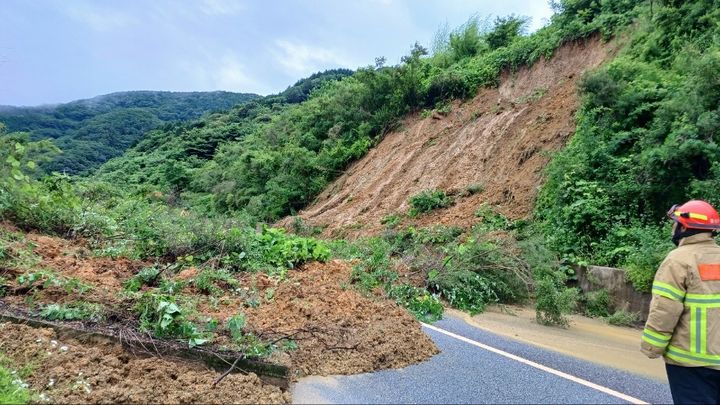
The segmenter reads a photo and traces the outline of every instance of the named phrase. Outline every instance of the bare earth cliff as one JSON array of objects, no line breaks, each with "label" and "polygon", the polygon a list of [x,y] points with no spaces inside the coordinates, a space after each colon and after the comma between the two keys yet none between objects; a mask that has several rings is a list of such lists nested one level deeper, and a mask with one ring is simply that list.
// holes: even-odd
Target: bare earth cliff
[{"label": "bare earth cliff", "polygon": [[560,47],[550,60],[542,59],[530,67],[503,75],[499,88],[483,89],[471,101],[453,103],[450,113],[415,114],[405,119],[399,129],[389,134],[363,158],[355,163],[323,192],[313,204],[298,214],[306,224],[325,227],[324,235],[352,237],[374,233],[382,229],[381,220],[384,216],[407,211],[409,197],[428,189],[440,189],[450,193],[461,191],[474,183],[484,187],[480,193],[456,199],[456,204],[409,221],[418,225],[440,224],[466,227],[476,220],[473,214],[483,201],[492,205],[500,212],[513,219],[525,217],[531,212],[545,166],[554,152],[562,148],[574,131],[574,116],[579,104],[577,85],[584,71],[598,67],[613,54],[612,46],[597,38],[585,41],[572,43]]}]

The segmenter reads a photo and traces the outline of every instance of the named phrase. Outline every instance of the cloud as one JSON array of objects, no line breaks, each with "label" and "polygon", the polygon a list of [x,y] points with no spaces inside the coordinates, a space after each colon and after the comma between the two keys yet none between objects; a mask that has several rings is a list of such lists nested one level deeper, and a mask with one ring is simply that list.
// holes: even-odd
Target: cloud
[{"label": "cloud", "polygon": [[246,5],[238,0],[204,0],[199,3],[199,8],[204,14],[212,16],[223,15],[234,15],[246,10]]},{"label": "cloud", "polygon": [[268,90],[266,86],[253,78],[247,72],[247,68],[233,52],[226,52],[223,56],[219,58],[207,57],[205,61],[200,63],[195,58],[193,62],[185,61],[180,62],[179,65],[184,70],[188,77],[187,82],[193,83],[195,88],[202,90],[220,90],[240,92],[252,92],[262,94],[267,94]]},{"label": "cloud", "polygon": [[92,29],[98,31],[110,31],[130,26],[138,22],[136,18],[124,12],[106,7],[99,6],[98,3],[83,3],[79,2],[69,3],[58,3],[62,11],[71,18],[86,25]]},{"label": "cloud", "polygon": [[275,40],[276,49],[273,53],[276,60],[286,71],[286,73],[293,75],[298,74],[303,75],[326,68],[339,66],[344,67],[351,66],[351,62],[343,55],[331,50],[323,48],[286,40]]}]

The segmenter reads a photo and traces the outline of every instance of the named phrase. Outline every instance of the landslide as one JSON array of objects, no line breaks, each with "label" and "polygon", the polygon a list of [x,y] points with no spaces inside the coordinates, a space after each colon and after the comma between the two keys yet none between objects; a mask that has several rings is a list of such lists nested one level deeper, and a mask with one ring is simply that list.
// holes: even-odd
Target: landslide
[{"label": "landslide", "polygon": [[[392,214],[402,214],[408,210],[408,198],[428,189],[441,189],[450,194],[460,194],[471,185],[480,185],[483,191],[470,195],[458,196],[452,206],[417,217],[404,219],[405,224],[419,225],[440,224],[467,228],[479,219],[473,215],[480,204],[487,203],[512,220],[527,217],[531,212],[545,165],[549,162],[551,154],[564,146],[575,129],[574,116],[579,104],[577,85],[584,72],[599,66],[614,54],[613,43],[606,43],[596,36],[585,40],[569,43],[559,48],[550,59],[541,59],[531,66],[503,74],[498,88],[481,89],[473,100],[451,103],[449,113],[415,114],[408,116],[395,131],[390,133],[364,157],[355,163],[320,195],[313,204],[298,214],[304,224],[323,228],[325,237],[358,237],[376,233],[383,229],[381,219]],[[288,217],[281,224],[288,227],[297,219]]]},{"label": "landslide", "polygon": [[290,395],[277,387],[265,384],[254,374],[233,374],[228,376],[214,388],[213,381],[218,378],[218,373],[191,363],[151,357],[137,357],[127,353],[119,344],[94,344],[80,343],[73,339],[60,339],[52,329],[7,323],[0,323],[0,352],[6,360],[29,375],[23,380],[39,395],[39,402],[76,404],[83,403],[291,403]]},{"label": "landslide", "polygon": [[[425,360],[439,351],[411,314],[391,300],[358,292],[352,285],[350,264],[338,260],[325,263],[309,263],[289,272],[284,279],[261,273],[241,272],[233,275],[238,282],[236,290],[224,289],[217,295],[203,294],[193,283],[202,272],[191,266],[165,274],[168,280],[188,282],[188,286],[175,294],[196,303],[194,315],[198,320],[215,319],[222,326],[235,314],[244,313],[247,318],[247,331],[269,339],[290,334],[298,347],[293,350],[278,350],[265,361],[290,367],[292,377],[313,374],[350,374],[411,365]],[[254,403],[288,402],[289,396],[261,383],[254,375],[229,377],[216,390],[208,389],[218,374],[191,363],[149,357],[136,359],[116,345],[90,345],[73,341],[61,341],[52,330],[0,323],[0,362],[5,355],[18,367],[33,365],[28,381],[35,392],[44,394],[54,402],[215,402],[222,401]],[[43,305],[82,301],[100,304],[107,312],[107,326],[100,322],[99,326],[130,327],[136,323],[128,302],[123,297],[123,284],[145,267],[153,263],[117,258],[97,257],[86,243],[32,232],[25,234],[9,224],[0,224],[0,231],[16,235],[17,240],[6,247],[6,254],[15,260],[0,265],[0,277],[4,277],[7,296],[0,297],[0,304],[35,315]],[[91,290],[80,293],[62,286],[48,284],[29,290],[17,281],[19,276],[30,274],[40,269],[89,285]],[[225,335],[217,335],[213,348],[218,348],[227,343]],[[250,295],[257,298],[257,304],[248,305]],[[85,323],[91,329],[94,323]]]}]

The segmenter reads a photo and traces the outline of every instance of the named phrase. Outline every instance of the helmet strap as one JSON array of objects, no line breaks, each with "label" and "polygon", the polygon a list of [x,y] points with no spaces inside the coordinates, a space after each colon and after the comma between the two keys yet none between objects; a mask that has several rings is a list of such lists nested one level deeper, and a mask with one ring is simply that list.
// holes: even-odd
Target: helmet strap
[{"label": "helmet strap", "polygon": [[694,229],[685,229],[682,225],[678,223],[678,225],[675,229],[672,238],[673,243],[677,246],[679,246],[681,239],[692,236],[703,233],[711,233],[713,232],[708,230]]}]

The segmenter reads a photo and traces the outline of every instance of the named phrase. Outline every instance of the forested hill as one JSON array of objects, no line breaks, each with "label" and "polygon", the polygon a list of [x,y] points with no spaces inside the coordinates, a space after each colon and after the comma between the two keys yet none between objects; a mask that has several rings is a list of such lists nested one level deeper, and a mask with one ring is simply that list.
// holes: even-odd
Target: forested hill
[{"label": "forested hill", "polygon": [[0,120],[10,132],[29,132],[32,140],[51,139],[63,152],[50,161],[43,164],[43,169],[71,174],[81,173],[93,169],[113,157],[120,155],[147,132],[170,122],[196,119],[211,111],[226,110],[236,105],[260,97],[254,94],[218,91],[212,92],[179,92],[133,91],[109,94],[62,104],[32,107],[0,106]]}]

